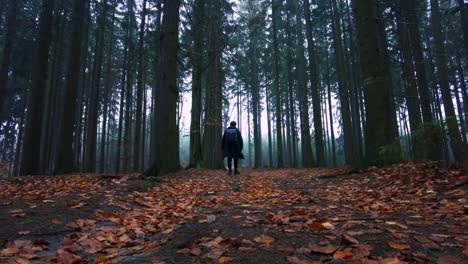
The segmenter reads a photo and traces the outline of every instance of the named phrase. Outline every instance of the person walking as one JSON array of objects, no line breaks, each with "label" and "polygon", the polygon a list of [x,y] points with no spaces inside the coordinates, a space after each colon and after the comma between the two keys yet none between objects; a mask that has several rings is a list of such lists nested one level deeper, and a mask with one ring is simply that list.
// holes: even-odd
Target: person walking
[{"label": "person walking", "polygon": [[222,148],[224,157],[227,157],[229,170],[228,175],[232,175],[232,160],[234,160],[234,174],[239,174],[238,167],[238,159],[244,159],[244,155],[242,153],[243,145],[243,141],[242,136],[240,132],[236,127],[236,122],[232,121],[229,126],[225,131],[222,140]]}]

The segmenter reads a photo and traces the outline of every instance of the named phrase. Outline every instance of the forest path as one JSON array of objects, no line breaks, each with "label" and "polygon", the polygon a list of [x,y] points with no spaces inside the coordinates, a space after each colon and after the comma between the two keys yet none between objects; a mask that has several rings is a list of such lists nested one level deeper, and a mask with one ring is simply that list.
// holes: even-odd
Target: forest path
[{"label": "forest path", "polygon": [[0,262],[15,263],[81,262],[86,263],[379,263],[460,263],[468,257],[467,201],[466,196],[467,171],[462,169],[441,170],[436,164],[407,163],[381,169],[375,168],[351,175],[346,169],[305,169],[245,170],[238,176],[228,176],[224,171],[188,170],[168,175],[159,182],[132,176],[72,175],[56,177],[12,178],[0,181],[3,191],[0,195],[0,224],[3,228],[0,234],[4,249],[0,251]]}]

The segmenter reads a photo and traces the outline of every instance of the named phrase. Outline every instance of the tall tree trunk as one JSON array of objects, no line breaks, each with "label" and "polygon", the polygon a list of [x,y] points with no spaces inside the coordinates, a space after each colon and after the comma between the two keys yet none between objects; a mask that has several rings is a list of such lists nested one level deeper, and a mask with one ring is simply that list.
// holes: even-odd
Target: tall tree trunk
[{"label": "tall tree trunk", "polygon": [[223,163],[221,149],[221,142],[220,137],[222,134],[222,90],[223,78],[221,57],[222,53],[220,52],[223,44],[221,0],[213,0],[209,8],[211,21],[210,27],[208,48],[209,46],[208,58],[211,63],[208,69],[207,83],[205,101],[205,125],[203,139],[203,158],[204,164],[207,168],[218,169],[223,168]]},{"label": "tall tree trunk", "polygon": [[331,146],[332,162],[332,166],[336,166],[336,147],[335,142],[333,114],[332,110],[331,87],[330,82],[331,84],[330,77],[330,72],[328,52],[328,48],[327,47],[326,58],[326,73],[327,89],[328,95],[327,93],[328,101],[328,111],[330,122]]},{"label": "tall tree trunk", "polygon": [[458,1],[460,12],[461,26],[463,30],[463,38],[464,42],[465,54],[466,58],[468,58],[468,18],[467,5],[465,2],[465,0],[458,0]]},{"label": "tall tree trunk", "polygon": [[253,131],[254,137],[254,167],[256,168],[261,167],[262,160],[261,149],[261,140],[259,114],[260,95],[259,86],[259,68],[258,64],[259,56],[258,48],[259,24],[259,19],[257,9],[252,2],[253,0],[248,0],[249,21],[248,25],[249,29],[249,47],[248,51],[249,55],[250,71],[250,82],[252,98]]},{"label": "tall tree trunk", "polygon": [[109,5],[107,4],[107,0],[101,2],[101,10],[98,19],[98,27],[96,33],[96,40],[94,52],[93,74],[90,95],[88,107],[89,107],[86,136],[85,155],[85,159],[84,170],[87,172],[94,172],[96,169],[96,158],[97,136],[98,110],[99,98],[99,93],[101,80],[103,49],[103,45],[106,20],[105,18]]},{"label": "tall tree trunk", "polygon": [[154,145],[154,156],[152,162],[152,168],[144,173],[148,175],[159,175],[175,171],[180,168],[179,155],[179,147],[177,144],[178,131],[176,121],[176,115],[178,95],[177,78],[177,57],[179,41],[178,36],[179,12],[180,0],[165,0],[163,12],[162,31],[160,42],[160,51],[165,51],[160,53],[159,64],[158,69],[161,71],[158,73],[154,117]]},{"label": "tall tree trunk", "polygon": [[203,53],[203,42],[204,26],[205,14],[204,10],[205,6],[205,0],[196,0],[193,12],[195,14],[193,27],[194,33],[194,41],[193,45],[194,51],[193,57],[192,86],[192,102],[191,119],[190,134],[189,167],[199,167],[202,160],[201,131],[201,126],[200,121],[201,117],[202,89],[202,75]]},{"label": "tall tree trunk", "polygon": [[132,146],[131,142],[132,134],[132,123],[133,101],[134,69],[135,63],[135,59],[133,55],[135,51],[133,38],[134,34],[134,27],[136,27],[136,19],[133,7],[135,2],[132,0],[128,0],[127,4],[129,9],[128,10],[129,19],[127,26],[129,28],[128,53],[129,54],[127,64],[128,69],[127,74],[126,83],[125,102],[126,100],[125,108],[123,144],[123,172],[126,173],[131,169],[131,154]]},{"label": "tall tree trunk", "polygon": [[434,36],[434,41],[435,57],[438,68],[439,83],[441,91],[445,114],[450,139],[450,143],[456,161],[459,162],[468,161],[467,156],[468,158],[466,147],[463,143],[458,126],[453,103],[450,91],[447,68],[447,60],[445,54],[444,36],[442,31],[441,20],[441,15],[438,0],[431,0],[431,19]]},{"label": "tall tree trunk", "polygon": [[8,0],[8,10],[6,30],[5,38],[3,40],[2,58],[0,66],[0,122],[4,120],[5,106],[5,102],[7,98],[8,90],[8,72],[10,67],[11,55],[15,37],[17,22],[17,13],[19,5],[19,1],[15,0]]},{"label": "tall tree trunk", "polygon": [[352,138],[352,126],[350,110],[349,97],[349,92],[346,80],[346,72],[344,63],[344,59],[341,29],[338,11],[337,7],[336,0],[332,0],[332,24],[334,44],[336,65],[337,65],[338,84],[343,128],[344,147],[345,161],[346,164],[353,164],[353,158],[354,148]]},{"label": "tall tree trunk", "polygon": [[110,91],[112,83],[112,71],[111,73],[113,62],[114,34],[115,12],[116,7],[114,4],[113,8],[113,12],[111,24],[110,36],[106,67],[104,86],[103,111],[103,118],[101,134],[100,150],[99,167],[99,172],[103,173],[106,167],[106,143],[108,146],[109,142],[106,139],[106,131],[108,130],[107,126],[108,114],[108,106],[110,98],[111,91]]},{"label": "tall tree trunk", "polygon": [[81,61],[82,57],[81,55],[82,47],[83,25],[84,21],[86,1],[73,1],[72,17],[71,42],[69,49],[69,59],[67,69],[67,73],[65,89],[65,93],[63,99],[63,110],[61,113],[61,123],[59,135],[59,140],[54,171],[59,174],[71,172],[75,170],[74,163],[73,138],[73,134],[75,130],[76,117],[76,107],[80,75]]},{"label": "tall tree trunk", "polygon": [[293,61],[292,54],[293,43],[293,39],[290,22],[292,14],[290,4],[288,1],[287,20],[286,26],[287,50],[287,65],[288,85],[289,109],[291,120],[290,124],[291,126],[290,131],[291,129],[291,154],[292,152],[291,158],[292,162],[291,163],[292,167],[297,167],[298,163],[297,162],[297,146],[296,142],[297,138],[295,105],[294,104],[295,100],[294,91],[293,66],[292,65]]},{"label": "tall tree trunk", "polygon": [[415,71],[411,48],[409,31],[407,26],[409,21],[406,21],[406,16],[401,12],[406,12],[407,9],[403,10],[403,6],[401,2],[407,2],[407,0],[397,0],[397,8],[398,20],[400,21],[397,26],[397,32],[402,58],[401,65],[403,69],[403,76],[405,91],[404,93],[408,109],[410,128],[412,132],[419,128],[422,121],[420,112],[419,103],[419,99],[417,91]]},{"label": "tall tree trunk", "polygon": [[468,127],[468,102],[467,89],[465,81],[464,73],[460,56],[458,53],[457,60],[457,71],[460,79],[460,83],[462,96],[464,113],[465,115],[465,119],[464,121],[466,126]]},{"label": "tall tree trunk", "polygon": [[272,0],[272,22],[274,54],[274,68],[273,66],[274,74],[274,100],[276,122],[277,154],[277,167],[281,168],[284,166],[283,155],[282,133],[281,120],[282,119],[281,112],[281,100],[279,88],[280,84],[279,75],[280,75],[279,60],[280,54],[278,46],[278,39],[277,35],[278,29],[278,20],[281,15],[280,7],[281,3],[277,0]]},{"label": "tall tree trunk", "polygon": [[325,166],[325,157],[323,137],[323,132],[321,112],[321,105],[319,91],[319,86],[320,82],[319,78],[318,67],[316,56],[316,52],[315,43],[313,35],[313,30],[311,14],[310,9],[310,5],[309,0],[304,0],[304,4],[306,25],[306,33],[308,45],[309,66],[311,82],[311,91],[313,106],[314,126],[316,151],[317,163],[318,166]]},{"label": "tall tree trunk", "polygon": [[301,9],[299,5],[299,1],[297,0],[295,1],[296,15],[296,27],[297,33],[296,59],[297,63],[296,68],[298,84],[299,101],[300,105],[299,110],[300,110],[301,124],[301,134],[302,166],[308,168],[314,166],[315,162],[312,151],[311,138],[310,133],[309,114],[307,86],[307,79],[306,66],[304,54],[304,46],[302,30]]},{"label": "tall tree trunk", "polygon": [[391,86],[386,73],[385,64],[385,57],[379,43],[376,1],[365,2],[357,0],[352,1],[356,19],[356,25],[360,50],[361,66],[362,77],[364,86],[364,92],[366,108],[366,157],[369,164],[381,164],[387,161],[379,155],[380,148],[386,145],[390,145],[393,141],[391,129],[392,129],[390,114],[391,109],[390,102],[388,97]]},{"label": "tall tree trunk", "polygon": [[20,175],[34,175],[40,173],[39,168],[41,137],[41,126],[43,113],[42,106],[46,85],[49,60],[49,52],[51,37],[53,14],[54,0],[42,0],[41,11],[39,18],[38,42],[32,76],[31,86],[24,140],[22,160],[21,162]]},{"label": "tall tree trunk", "polygon": [[140,171],[140,147],[141,143],[142,111],[142,105],[144,86],[143,80],[144,68],[143,69],[144,64],[143,60],[144,50],[144,34],[146,18],[146,6],[147,0],[144,0],[143,3],[143,11],[142,9],[140,28],[139,43],[138,51],[139,49],[138,64],[138,72],[137,91],[136,114],[135,132],[134,143],[134,158],[133,171],[138,172]]}]

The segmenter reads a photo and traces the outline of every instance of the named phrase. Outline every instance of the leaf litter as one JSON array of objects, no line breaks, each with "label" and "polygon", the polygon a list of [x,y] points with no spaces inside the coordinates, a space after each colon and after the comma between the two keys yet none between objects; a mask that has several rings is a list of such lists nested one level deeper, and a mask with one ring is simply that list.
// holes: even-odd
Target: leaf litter
[{"label": "leaf litter", "polygon": [[[65,228],[58,242],[56,236],[37,237],[34,229],[26,229],[19,224],[12,227],[14,232],[0,249],[0,262],[21,263],[118,263],[123,260],[149,261],[156,263],[170,263],[177,259],[198,263],[244,263],[245,259],[275,263],[325,263],[336,260],[352,263],[460,263],[468,257],[468,230],[466,223],[468,208],[466,194],[467,172],[462,168],[442,169],[438,164],[408,162],[384,168],[372,168],[353,174],[346,169],[301,169],[257,170],[242,174],[236,179],[218,171],[190,170],[168,175],[156,187],[129,189],[133,181],[140,178],[136,175],[124,175],[115,180],[103,182],[98,175],[69,175],[57,177],[25,177],[0,180],[2,188],[0,218],[16,224],[18,218],[30,221],[29,212],[42,210],[40,206],[59,207],[61,200],[72,197],[62,205],[62,210],[74,210],[81,217],[70,221],[49,213],[47,222],[56,228]],[[189,227],[194,227],[196,231],[189,241],[181,244]],[[240,191],[232,189],[234,180],[240,185]],[[17,201],[24,201],[23,206],[18,209]],[[102,201],[99,207],[96,200]]]}]

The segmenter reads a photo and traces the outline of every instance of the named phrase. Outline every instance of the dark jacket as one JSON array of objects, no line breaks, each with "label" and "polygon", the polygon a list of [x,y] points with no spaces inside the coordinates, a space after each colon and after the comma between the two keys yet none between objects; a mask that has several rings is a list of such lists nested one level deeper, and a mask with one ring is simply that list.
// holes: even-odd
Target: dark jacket
[{"label": "dark jacket", "polygon": [[223,153],[224,157],[244,159],[244,155],[242,154],[243,144],[243,140],[240,131],[235,127],[229,127],[228,129],[236,129],[237,133],[237,142],[227,142],[227,129],[226,130],[223,136],[221,146],[222,144]]}]

